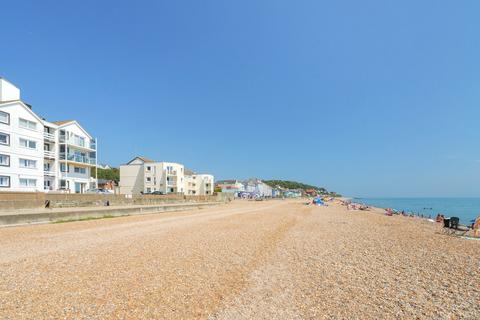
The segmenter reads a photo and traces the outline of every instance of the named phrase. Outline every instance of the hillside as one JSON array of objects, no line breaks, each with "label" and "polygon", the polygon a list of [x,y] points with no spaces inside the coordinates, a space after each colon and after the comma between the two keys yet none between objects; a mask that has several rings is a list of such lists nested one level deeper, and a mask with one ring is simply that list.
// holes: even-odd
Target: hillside
[{"label": "hillside", "polygon": [[280,187],[290,189],[300,189],[305,190],[312,189],[317,190],[318,193],[323,194],[328,194],[334,196],[340,196],[340,195],[334,192],[330,192],[324,188],[312,185],[306,184],[300,182],[284,180],[261,180],[265,183],[272,187]]}]

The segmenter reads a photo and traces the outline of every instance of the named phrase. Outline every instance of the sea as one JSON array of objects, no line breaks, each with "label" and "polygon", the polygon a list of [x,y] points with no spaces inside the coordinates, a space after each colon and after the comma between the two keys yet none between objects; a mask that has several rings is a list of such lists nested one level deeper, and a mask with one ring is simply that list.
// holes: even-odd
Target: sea
[{"label": "sea", "polygon": [[470,224],[476,217],[480,216],[480,198],[353,198],[352,202],[362,203],[376,207],[385,208],[391,208],[400,211],[404,210],[405,212],[412,213],[426,217],[430,216],[433,220],[440,213],[445,215],[445,217],[458,217],[462,224]]}]

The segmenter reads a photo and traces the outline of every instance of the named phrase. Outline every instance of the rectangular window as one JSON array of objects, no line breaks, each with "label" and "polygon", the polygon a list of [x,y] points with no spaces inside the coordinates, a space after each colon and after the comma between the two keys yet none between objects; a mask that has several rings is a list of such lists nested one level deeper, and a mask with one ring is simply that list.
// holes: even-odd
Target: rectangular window
[{"label": "rectangular window", "polygon": [[32,150],[36,149],[36,141],[20,138],[19,141],[20,146],[25,148],[32,149]]},{"label": "rectangular window", "polygon": [[6,188],[10,187],[10,177],[8,176],[0,176],[0,187]]},{"label": "rectangular window", "polygon": [[151,171],[151,167],[149,166],[147,166],[146,169],[146,171],[150,172]]},{"label": "rectangular window", "polygon": [[0,154],[0,166],[10,166],[10,156],[2,154]]},{"label": "rectangular window", "polygon": [[74,170],[75,173],[85,174],[86,173],[86,169],[85,168],[75,167]]},{"label": "rectangular window", "polygon": [[0,144],[3,145],[10,145],[10,135],[5,133],[1,133],[0,131]]},{"label": "rectangular window", "polygon": [[60,163],[60,171],[63,172],[70,172],[70,166],[66,166],[66,164],[64,163]]},{"label": "rectangular window", "polygon": [[19,125],[22,129],[23,128],[31,130],[36,130],[37,128],[37,123],[35,122],[20,118],[19,121]]},{"label": "rectangular window", "polygon": [[10,123],[10,115],[8,113],[1,111],[0,112],[0,123],[3,123],[9,125]]},{"label": "rectangular window", "polygon": [[19,182],[21,187],[36,187],[36,183],[37,181],[36,179],[32,179],[20,178]]},{"label": "rectangular window", "polygon": [[151,182],[151,177],[147,177],[146,180],[147,182]]},{"label": "rectangular window", "polygon": [[35,160],[23,159],[19,159],[20,161],[20,167],[23,168],[35,169],[37,165],[37,161]]}]

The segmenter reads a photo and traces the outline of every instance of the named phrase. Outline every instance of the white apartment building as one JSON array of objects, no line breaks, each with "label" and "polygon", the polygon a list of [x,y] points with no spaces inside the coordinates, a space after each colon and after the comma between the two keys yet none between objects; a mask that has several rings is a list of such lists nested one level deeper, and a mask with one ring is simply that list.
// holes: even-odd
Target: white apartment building
[{"label": "white apartment building", "polygon": [[185,176],[185,195],[212,195],[214,191],[214,179],[213,175],[207,174],[197,174],[188,170]]},{"label": "white apartment building", "polygon": [[[213,175],[192,175],[187,169],[187,172],[182,164],[167,162],[158,162],[142,157],[136,157],[124,165],[120,166],[120,194],[135,194],[157,192],[164,194],[185,194],[198,195],[213,194]],[[192,185],[195,180],[195,186]]]},{"label": "white apartment building", "polygon": [[82,193],[88,189],[95,186],[91,184],[90,171],[96,167],[96,140],[75,121],[47,122],[32,111],[31,107],[20,100],[20,90],[4,79],[0,78],[0,191],[58,191]]}]

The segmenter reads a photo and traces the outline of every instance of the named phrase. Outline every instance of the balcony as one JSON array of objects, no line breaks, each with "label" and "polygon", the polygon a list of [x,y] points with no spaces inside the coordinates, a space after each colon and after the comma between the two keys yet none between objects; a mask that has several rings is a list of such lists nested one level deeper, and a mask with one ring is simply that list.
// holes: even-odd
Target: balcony
[{"label": "balcony", "polygon": [[96,150],[96,143],[93,139],[89,144],[85,141],[82,142],[66,136],[62,135],[61,135],[59,138],[59,142],[69,144],[69,145],[85,149],[92,150]]},{"label": "balcony", "polygon": [[44,133],[44,138],[45,140],[54,142],[55,140],[55,135],[51,133],[45,132]]},{"label": "balcony", "polygon": [[95,158],[91,158],[86,156],[82,156],[73,154],[68,154],[66,157],[65,154],[60,154],[60,160],[65,160],[80,163],[90,165],[94,165],[96,164],[96,160]]},{"label": "balcony", "polygon": [[44,158],[53,159],[55,159],[55,152],[51,151],[44,150]]},{"label": "balcony", "polygon": [[173,170],[165,172],[167,173],[167,175],[173,176],[177,176],[177,171],[176,170]]},{"label": "balcony", "polygon": [[44,170],[44,176],[55,176],[55,172],[50,169],[48,170]]},{"label": "balcony", "polygon": [[167,187],[176,187],[177,185],[178,184],[174,181],[167,181]]}]

